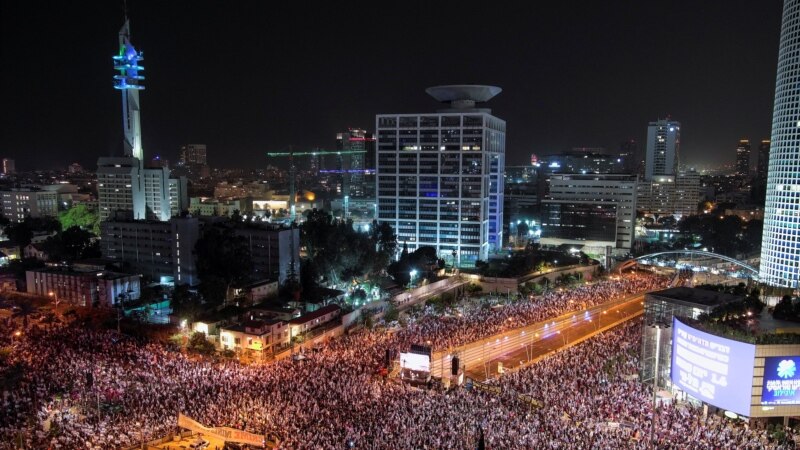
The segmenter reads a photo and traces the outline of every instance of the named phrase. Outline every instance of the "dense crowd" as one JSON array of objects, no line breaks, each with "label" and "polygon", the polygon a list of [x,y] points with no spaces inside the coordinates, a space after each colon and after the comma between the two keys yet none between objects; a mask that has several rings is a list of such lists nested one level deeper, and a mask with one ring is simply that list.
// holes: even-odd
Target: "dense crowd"
[{"label": "dense crowd", "polygon": [[[16,448],[20,442],[28,449],[116,449],[175,432],[179,411],[207,425],[228,426],[257,433],[278,433],[282,449],[342,449],[349,445],[357,449],[474,449],[481,427],[488,449],[645,449],[652,415],[651,391],[635,379],[641,322],[633,321],[496,381],[500,395],[466,387],[453,390],[419,389],[376,375],[385,350],[399,346],[398,333],[366,331],[336,339],[301,360],[287,359],[265,365],[244,365],[193,358],[160,345],[138,341],[109,332],[98,332],[67,327],[32,330],[14,342],[9,363],[22,365],[21,378],[14,388],[0,391],[0,449]],[[706,419],[694,408],[665,406],[659,409],[657,435],[663,449],[777,449],[763,434],[712,416]],[[519,400],[520,393],[544,402],[541,409]]]},{"label": "dense crowd", "polygon": [[635,293],[655,290],[667,287],[670,282],[670,278],[645,274],[633,274],[614,280],[605,280],[571,289],[562,289],[552,290],[540,296],[534,296],[499,307],[477,307],[452,315],[425,314],[400,332],[398,338],[407,343],[429,342],[434,349],[454,348],[496,334],[553,318],[571,311],[586,309],[604,303],[620,299]]}]

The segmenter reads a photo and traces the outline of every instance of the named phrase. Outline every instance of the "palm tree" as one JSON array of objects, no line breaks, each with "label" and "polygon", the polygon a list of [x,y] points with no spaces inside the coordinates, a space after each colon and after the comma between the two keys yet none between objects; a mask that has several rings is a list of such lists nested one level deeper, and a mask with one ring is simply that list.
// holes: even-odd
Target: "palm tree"
[{"label": "palm tree", "polygon": [[23,321],[23,328],[27,330],[29,323],[29,316],[38,310],[28,299],[21,299],[16,301],[16,307],[13,313],[13,317],[17,318],[21,317]]}]

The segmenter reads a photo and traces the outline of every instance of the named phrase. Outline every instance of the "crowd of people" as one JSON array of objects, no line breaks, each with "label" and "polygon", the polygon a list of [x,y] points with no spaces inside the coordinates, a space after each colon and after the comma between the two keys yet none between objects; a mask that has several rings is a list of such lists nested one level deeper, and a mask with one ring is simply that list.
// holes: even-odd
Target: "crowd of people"
[{"label": "crowd of people", "polygon": [[[268,364],[250,365],[193,357],[159,344],[139,341],[110,331],[94,331],[64,326],[34,329],[1,344],[13,346],[1,369],[18,368],[20,374],[13,387],[4,387],[0,393],[0,449],[118,449],[177,432],[177,413],[182,413],[204,424],[236,428],[259,434],[274,433],[279,436],[281,449],[474,449],[481,429],[487,449],[645,449],[653,412],[649,387],[636,381],[637,344],[641,339],[641,321],[632,321],[495,381],[500,393],[465,387],[448,390],[415,388],[377,374],[387,349],[396,349],[406,338],[397,333],[367,330],[337,338],[300,360],[289,358]],[[662,449],[779,449],[764,433],[712,416],[706,419],[695,408],[666,406],[659,408],[656,435]],[[520,400],[519,393],[542,402],[536,407]],[[595,301],[565,294],[555,296],[559,305],[570,298]],[[591,290],[596,295],[623,292]],[[424,338],[424,327],[414,332]]]},{"label": "crowd of people", "polygon": [[407,344],[427,342],[435,349],[444,349],[453,348],[482,339],[486,337],[553,318],[572,311],[585,309],[604,303],[624,298],[632,294],[660,289],[668,286],[671,280],[667,277],[657,276],[649,274],[631,274],[627,276],[605,280],[571,289],[555,289],[538,296],[531,296],[520,301],[511,302],[501,307],[476,307],[454,314],[443,316],[431,313],[424,314],[398,333],[398,338]]}]

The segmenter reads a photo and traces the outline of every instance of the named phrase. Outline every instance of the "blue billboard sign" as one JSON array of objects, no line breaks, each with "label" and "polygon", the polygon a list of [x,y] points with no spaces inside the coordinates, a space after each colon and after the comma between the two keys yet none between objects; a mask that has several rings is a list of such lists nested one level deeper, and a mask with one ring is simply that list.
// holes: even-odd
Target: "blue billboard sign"
[{"label": "blue billboard sign", "polygon": [[755,356],[755,345],[724,338],[697,330],[673,318],[671,378],[674,384],[692,396],[711,405],[746,416],[750,415],[753,368]]},{"label": "blue billboard sign", "polygon": [[761,401],[761,405],[795,405],[800,404],[800,356],[784,356],[782,357],[769,357],[765,358],[763,382]]}]

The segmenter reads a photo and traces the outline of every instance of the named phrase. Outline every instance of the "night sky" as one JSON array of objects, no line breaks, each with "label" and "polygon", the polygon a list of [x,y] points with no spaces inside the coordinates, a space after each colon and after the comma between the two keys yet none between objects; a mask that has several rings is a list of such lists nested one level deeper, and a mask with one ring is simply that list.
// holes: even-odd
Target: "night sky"
[{"label": "night sky", "polygon": [[[581,146],[603,146],[614,149],[629,136],[643,143],[648,121],[669,115],[682,123],[682,158],[691,164],[732,162],[739,137],[758,141],[770,134],[782,2],[778,0],[724,1],[513,2],[439,2],[429,1],[381,2],[153,1],[128,0],[133,42],[143,53],[147,88],[141,95],[145,156],[159,154],[174,161],[182,143],[206,143],[212,167],[265,167],[265,152],[289,146],[333,148],[336,132],[355,126],[374,130],[375,114],[433,112],[439,107],[423,90],[437,84],[493,84],[505,91],[486,105],[507,122],[507,165],[527,162],[531,153],[546,154]],[[111,56],[117,52],[117,33],[123,22],[123,1],[89,2],[0,1],[0,70],[2,77],[0,104],[0,157],[16,158],[18,170],[63,167],[75,161],[94,171],[98,156],[122,153],[120,93],[112,88],[113,66]]]}]

